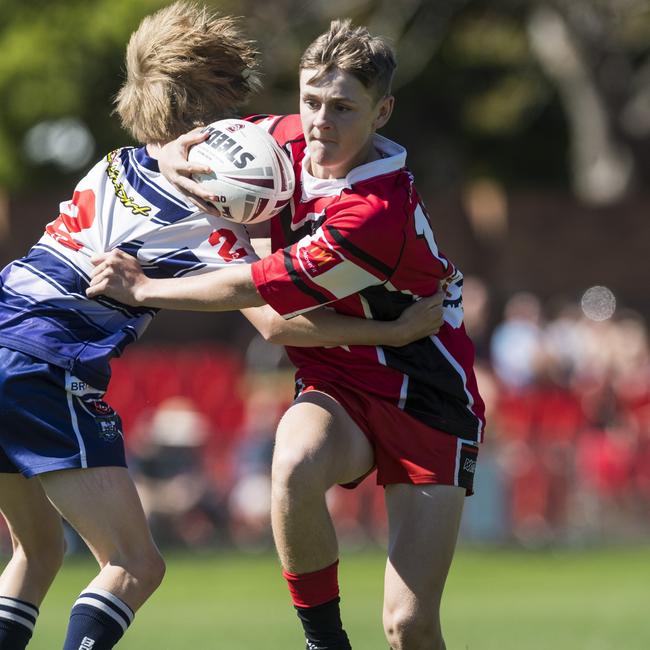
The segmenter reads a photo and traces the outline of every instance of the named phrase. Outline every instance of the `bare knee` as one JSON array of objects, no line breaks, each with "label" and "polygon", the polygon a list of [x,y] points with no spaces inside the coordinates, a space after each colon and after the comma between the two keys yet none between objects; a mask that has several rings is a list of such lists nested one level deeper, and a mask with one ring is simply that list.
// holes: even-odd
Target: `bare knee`
[{"label": "bare knee", "polygon": [[429,608],[413,609],[406,606],[384,612],[384,629],[386,637],[392,650],[445,650],[445,645],[441,633],[438,610],[433,611]]},{"label": "bare knee", "polygon": [[326,468],[323,460],[309,454],[306,450],[277,448],[274,453],[272,472],[272,490],[275,497],[282,495],[292,498],[311,498],[315,495],[323,495],[329,486],[326,474]]},{"label": "bare knee", "polygon": [[166,569],[165,561],[153,543],[149,548],[128,552],[116,552],[111,558],[104,562],[100,562],[103,571],[109,571],[116,574],[117,579],[123,588],[135,590],[140,596],[145,598],[152,594],[162,582]]},{"label": "bare knee", "polygon": [[158,550],[154,547],[147,557],[143,559],[140,571],[141,575],[141,581],[149,588],[152,593],[156,590],[163,580],[166,570],[166,565],[164,560]]}]

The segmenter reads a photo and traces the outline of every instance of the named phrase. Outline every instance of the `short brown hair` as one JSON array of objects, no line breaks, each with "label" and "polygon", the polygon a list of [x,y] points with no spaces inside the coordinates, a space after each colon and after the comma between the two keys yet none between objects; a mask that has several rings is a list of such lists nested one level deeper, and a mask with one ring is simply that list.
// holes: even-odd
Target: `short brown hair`
[{"label": "short brown hair", "polygon": [[350,73],[356,78],[379,99],[390,94],[392,80],[396,66],[396,58],[393,49],[383,38],[371,35],[366,27],[353,27],[350,20],[332,20],[329,30],[318,37],[306,49],[300,60],[300,69],[313,69],[318,70],[313,80],[317,80],[332,70],[337,69]]},{"label": "short brown hair", "polygon": [[255,70],[257,53],[254,44],[243,36],[238,19],[220,15],[194,3],[179,1],[145,18],[131,37],[126,52],[127,78],[116,98],[116,110],[125,129],[129,131],[134,139],[142,144],[167,142],[192,129],[222,118],[233,116],[260,84]]}]

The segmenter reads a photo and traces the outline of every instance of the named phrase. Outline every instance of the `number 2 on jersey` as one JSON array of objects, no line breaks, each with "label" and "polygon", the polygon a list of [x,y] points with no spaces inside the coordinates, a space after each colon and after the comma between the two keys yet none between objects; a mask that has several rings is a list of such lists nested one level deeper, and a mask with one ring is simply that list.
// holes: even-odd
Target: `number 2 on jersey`
[{"label": "number 2 on jersey", "polygon": [[212,232],[208,240],[212,246],[218,246],[221,242],[221,246],[217,252],[218,255],[226,261],[230,261],[234,259],[238,259],[246,256],[247,253],[245,249],[241,247],[233,251],[233,249],[237,242],[237,237],[234,232],[225,228],[221,228]]}]

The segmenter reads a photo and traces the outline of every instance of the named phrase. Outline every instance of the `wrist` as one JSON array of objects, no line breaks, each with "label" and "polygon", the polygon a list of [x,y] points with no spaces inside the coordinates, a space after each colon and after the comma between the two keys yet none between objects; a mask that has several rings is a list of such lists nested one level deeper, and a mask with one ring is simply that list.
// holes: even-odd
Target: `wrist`
[{"label": "wrist", "polygon": [[401,347],[405,344],[403,328],[401,325],[399,320],[390,321],[390,345],[393,347]]},{"label": "wrist", "polygon": [[152,280],[148,278],[143,278],[133,289],[132,295],[134,306],[146,306],[145,303],[153,298],[151,291]]}]

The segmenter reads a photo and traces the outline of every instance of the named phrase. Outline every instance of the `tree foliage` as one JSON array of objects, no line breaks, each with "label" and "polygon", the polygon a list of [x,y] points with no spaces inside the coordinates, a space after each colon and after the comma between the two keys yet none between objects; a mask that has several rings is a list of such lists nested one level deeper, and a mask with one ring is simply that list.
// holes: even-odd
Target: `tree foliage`
[{"label": "tree foliage", "polygon": [[[626,191],[650,176],[649,146],[650,130],[650,9],[647,0],[365,0],[222,0],[210,3],[227,12],[245,16],[249,32],[260,44],[266,89],[252,102],[251,111],[289,112],[296,108],[296,65],[302,49],[336,17],[347,16],[390,38],[397,46],[400,64],[396,81],[397,109],[387,132],[407,144],[419,178],[425,173],[433,187],[487,174],[507,183],[570,185],[587,200],[605,172],[620,163],[622,189]],[[45,120],[76,117],[86,124],[95,138],[96,156],[128,140],[111,114],[112,100],[122,79],[124,44],[143,16],[166,4],[166,0],[31,0],[3,0],[0,11],[0,185],[19,189],[28,179],[59,180],[62,174],[49,165],[37,167],[24,155],[24,137],[31,127]],[[596,121],[579,112],[587,107],[599,116]]]}]

